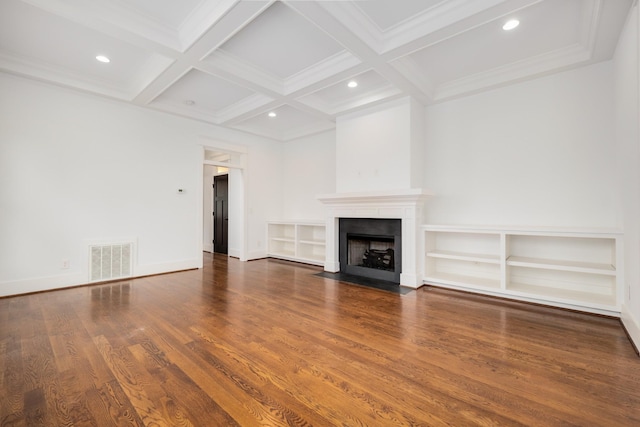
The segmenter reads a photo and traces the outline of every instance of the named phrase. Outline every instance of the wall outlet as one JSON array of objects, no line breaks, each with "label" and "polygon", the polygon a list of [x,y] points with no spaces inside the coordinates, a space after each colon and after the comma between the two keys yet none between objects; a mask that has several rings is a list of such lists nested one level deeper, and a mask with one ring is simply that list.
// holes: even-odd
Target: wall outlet
[{"label": "wall outlet", "polygon": [[63,260],[62,261],[62,269],[69,269],[70,267],[70,260],[66,259],[65,259]]}]

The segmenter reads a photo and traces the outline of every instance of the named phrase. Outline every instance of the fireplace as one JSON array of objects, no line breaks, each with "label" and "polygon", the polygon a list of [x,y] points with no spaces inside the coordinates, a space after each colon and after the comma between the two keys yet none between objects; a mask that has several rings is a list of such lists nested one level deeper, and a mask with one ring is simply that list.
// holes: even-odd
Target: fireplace
[{"label": "fireplace", "polygon": [[347,218],[339,218],[339,249],[340,271],[344,273],[399,283],[402,263],[401,224],[401,219],[348,218]]},{"label": "fireplace", "polygon": [[[363,218],[380,219],[401,219],[401,239],[395,240],[394,244],[396,256],[395,264],[400,263],[401,267],[397,268],[395,272],[400,274],[400,285],[413,288],[417,288],[423,284],[423,263],[420,256],[423,251],[420,247],[419,235],[424,203],[431,193],[423,189],[416,189],[351,193],[338,193],[318,196],[319,200],[326,206],[326,248],[325,271],[334,273],[342,270],[343,263],[339,258],[339,222],[343,219],[359,219]],[[397,254],[401,250],[401,259]],[[398,279],[392,279],[396,284]]]}]

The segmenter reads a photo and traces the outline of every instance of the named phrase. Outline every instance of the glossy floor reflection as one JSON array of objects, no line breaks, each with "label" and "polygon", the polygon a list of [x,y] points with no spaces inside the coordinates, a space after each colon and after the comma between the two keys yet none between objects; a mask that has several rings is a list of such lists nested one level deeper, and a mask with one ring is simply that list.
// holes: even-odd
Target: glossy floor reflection
[{"label": "glossy floor reflection", "polygon": [[131,425],[204,426],[420,426],[527,425],[640,426],[640,363],[618,320],[424,286],[403,296],[318,276],[319,267],[268,259],[246,262],[220,255],[204,254],[204,269],[194,270],[22,296],[0,298],[0,425],[93,426]]}]

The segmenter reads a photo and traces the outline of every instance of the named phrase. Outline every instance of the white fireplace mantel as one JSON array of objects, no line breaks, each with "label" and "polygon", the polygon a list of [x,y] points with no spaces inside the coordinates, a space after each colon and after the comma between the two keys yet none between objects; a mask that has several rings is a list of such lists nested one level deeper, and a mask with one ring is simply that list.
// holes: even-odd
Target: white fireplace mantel
[{"label": "white fireplace mantel", "polygon": [[339,218],[376,218],[401,219],[402,225],[402,270],[400,276],[400,284],[408,287],[417,288],[422,285],[423,267],[419,257],[422,251],[419,246],[421,241],[418,237],[419,228],[423,220],[424,203],[432,193],[420,188],[414,188],[405,190],[329,194],[316,197],[326,206],[326,258],[324,268],[326,272],[340,272],[339,257]]}]

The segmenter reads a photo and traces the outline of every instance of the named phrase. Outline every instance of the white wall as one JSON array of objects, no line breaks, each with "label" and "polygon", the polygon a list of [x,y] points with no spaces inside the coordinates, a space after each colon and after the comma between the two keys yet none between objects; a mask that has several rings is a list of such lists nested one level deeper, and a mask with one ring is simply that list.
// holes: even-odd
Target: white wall
[{"label": "white wall", "polygon": [[640,46],[638,5],[632,11],[620,38],[614,59],[615,71],[615,88],[616,136],[620,175],[621,201],[621,211],[623,215],[625,238],[625,292],[622,319],[636,346],[640,349],[640,132],[639,125],[640,79],[639,52]]},{"label": "white wall", "polygon": [[[249,156],[255,152],[260,159],[260,165],[248,165],[247,204],[256,208],[248,224],[247,247],[251,251],[264,236],[264,222],[274,209],[279,209],[282,199],[277,193],[281,179],[279,155],[262,155],[273,151],[278,152],[280,143],[145,109],[0,73],[0,288],[0,296],[87,283],[87,240],[129,237],[137,239],[137,274],[150,274],[197,266],[201,264],[202,229],[202,149],[197,140],[202,135],[248,146]],[[275,182],[273,198],[259,197],[269,182]],[[64,259],[70,260],[70,269],[61,269]],[[178,187],[187,190],[182,194],[177,193]],[[268,164],[276,157],[276,165]]]},{"label": "white wall", "polygon": [[282,217],[272,219],[305,220],[325,220],[324,207],[316,198],[319,194],[336,193],[336,137],[335,131],[330,131],[294,140],[284,144],[283,149],[283,208]]},{"label": "white wall", "polygon": [[[266,256],[266,222],[274,218],[279,218],[282,212],[283,198],[283,179],[282,143],[254,145],[247,155],[247,172],[244,176],[247,195],[246,215],[248,231],[247,235],[248,259],[256,259]],[[236,181],[234,173],[239,171],[230,170],[230,198],[235,194],[234,188]]]},{"label": "white wall", "polygon": [[619,227],[616,160],[614,150],[613,67],[610,61],[431,106],[426,109],[426,138],[424,172],[424,186],[436,194],[427,203],[427,222],[432,224],[513,225],[585,227]]},{"label": "white wall", "polygon": [[426,135],[425,132],[425,107],[421,105],[418,101],[411,99],[410,112],[410,147],[409,151],[410,179],[409,188],[423,188],[424,166],[423,162],[424,156],[424,148]]}]

